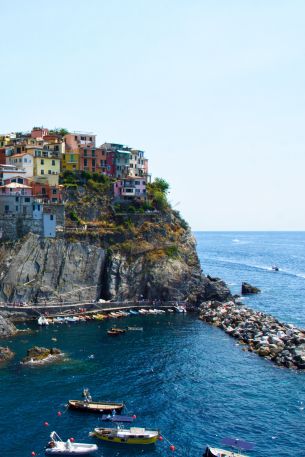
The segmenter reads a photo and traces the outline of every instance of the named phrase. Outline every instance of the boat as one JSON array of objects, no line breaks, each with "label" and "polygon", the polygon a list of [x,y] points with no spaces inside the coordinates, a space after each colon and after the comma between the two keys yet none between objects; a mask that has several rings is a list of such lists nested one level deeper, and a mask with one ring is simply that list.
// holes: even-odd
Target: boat
[{"label": "boat", "polygon": [[45,450],[45,454],[50,455],[87,455],[97,451],[98,449],[97,444],[75,443],[69,438],[65,443],[54,430],[50,435],[50,440]]},{"label": "boat", "polygon": [[132,416],[126,416],[113,414],[111,414],[106,415],[102,415],[101,419],[102,421],[117,422],[121,423],[126,422],[124,423],[129,422],[129,423],[134,421],[134,417]]},{"label": "boat", "polygon": [[148,310],[144,309],[139,309],[139,313],[142,314],[148,314]]},{"label": "boat", "polygon": [[136,427],[132,427],[128,429],[124,429],[120,427],[115,428],[95,428],[93,432],[90,433],[90,436],[94,436],[105,441],[109,442],[125,444],[136,444],[143,445],[154,444],[158,440],[159,436],[159,431],[155,430],[147,430],[144,428]]},{"label": "boat", "polygon": [[123,403],[108,402],[98,401],[100,402],[90,401],[86,399],[84,400],[69,400],[68,403],[69,408],[81,411],[96,413],[109,414],[114,411],[120,414],[124,407]]},{"label": "boat", "polygon": [[273,271],[279,271],[279,267],[275,265],[273,265],[272,268]]},{"label": "boat", "polygon": [[126,331],[126,329],[114,327],[113,327],[109,330],[120,333],[125,333]]},{"label": "boat", "polygon": [[45,316],[41,315],[38,319],[38,325],[45,326],[49,325],[49,321],[48,320]]},{"label": "boat", "polygon": [[207,446],[203,457],[249,457],[245,454],[241,454],[240,451],[250,451],[254,448],[254,444],[246,441],[232,438],[224,438],[221,443],[238,450],[236,452],[218,448],[214,448]]},{"label": "boat", "polygon": [[107,333],[108,336],[117,336],[121,335],[121,332],[120,332],[113,330],[108,330]]},{"label": "boat", "polygon": [[174,306],[175,311],[179,313],[186,313],[186,308],[177,304],[178,305]]},{"label": "boat", "polygon": [[127,327],[128,331],[143,331],[143,327]]},{"label": "boat", "polygon": [[138,315],[139,314],[138,311],[134,310],[130,310],[130,312],[129,310],[130,314],[134,315]]},{"label": "boat", "polygon": [[64,318],[66,322],[70,323],[74,323],[79,321],[79,318],[76,316],[68,316]]},{"label": "boat", "polygon": [[173,313],[174,312],[173,309],[170,308],[166,310],[170,313]]}]

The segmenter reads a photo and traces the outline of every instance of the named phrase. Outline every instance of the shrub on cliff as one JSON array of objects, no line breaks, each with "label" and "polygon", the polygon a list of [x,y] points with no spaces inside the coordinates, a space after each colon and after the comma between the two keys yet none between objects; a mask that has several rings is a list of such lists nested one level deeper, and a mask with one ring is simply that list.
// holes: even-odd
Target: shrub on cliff
[{"label": "shrub on cliff", "polygon": [[169,184],[164,179],[160,178],[155,178],[154,182],[147,184],[147,194],[149,202],[153,205],[154,208],[158,210],[163,211],[169,208],[169,204],[167,200],[167,195],[169,191]]}]

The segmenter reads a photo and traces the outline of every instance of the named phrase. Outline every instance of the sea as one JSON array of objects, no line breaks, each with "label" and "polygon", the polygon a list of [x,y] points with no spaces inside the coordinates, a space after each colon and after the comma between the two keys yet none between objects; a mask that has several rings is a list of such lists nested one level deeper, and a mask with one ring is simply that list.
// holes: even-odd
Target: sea
[{"label": "sea", "polygon": [[[117,321],[90,321],[86,323],[57,325],[41,328],[35,323],[31,324],[32,334],[19,336],[5,343],[16,352],[15,358],[0,369],[0,394],[1,402],[0,431],[1,455],[8,457],[42,456],[50,433],[54,430],[65,440],[71,437],[80,442],[96,442],[99,447],[97,457],[125,457],[138,456],[157,457],[175,455],[179,457],[201,457],[207,444],[218,447],[224,437],[238,438],[254,443],[254,450],[248,453],[249,457],[275,457],[305,456],[305,373],[280,368],[252,353],[248,352],[232,338],[220,330],[198,320],[195,314],[167,314],[156,316],[133,316]],[[239,293],[243,280],[260,288],[262,293],[243,298],[246,305],[272,314],[283,321],[305,328],[305,233],[257,232],[196,232],[199,259],[204,273],[224,279],[233,293]],[[83,388],[89,388],[94,399],[125,401],[126,413],[136,415],[134,426],[159,429],[164,439],[155,445],[139,447],[105,443],[87,435],[96,426],[108,426],[95,415],[67,410],[67,400],[81,398]],[[65,354],[64,360],[52,365],[30,367],[19,364],[28,348],[35,345],[61,348]],[[132,331],[115,338],[110,338],[105,331],[114,324],[143,327],[143,331]],[[278,273],[272,270],[273,265],[280,267]]]}]

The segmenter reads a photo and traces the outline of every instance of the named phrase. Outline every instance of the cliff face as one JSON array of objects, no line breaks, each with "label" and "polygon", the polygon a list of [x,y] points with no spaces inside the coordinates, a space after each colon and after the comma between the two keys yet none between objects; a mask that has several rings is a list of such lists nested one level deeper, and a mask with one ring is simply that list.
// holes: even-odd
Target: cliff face
[{"label": "cliff face", "polygon": [[63,239],[40,239],[38,235],[31,234],[13,246],[2,245],[0,256],[0,301],[38,301],[43,303],[44,300],[93,300],[99,295],[100,275],[105,263],[105,251],[97,246],[82,242],[70,242]]},{"label": "cliff face", "polygon": [[14,245],[2,245],[0,251],[0,301],[10,302],[21,301],[40,303],[55,301],[92,301],[100,298],[121,300],[142,298],[169,300],[186,300],[197,305],[205,300],[213,299],[224,301],[231,295],[223,281],[213,281],[202,275],[196,251],[195,241],[188,228],[182,228],[178,219],[170,213],[161,223],[142,221],[139,226],[125,227],[112,235],[112,241],[105,244],[99,233],[89,235],[85,233],[73,238],[42,239],[32,233]]}]

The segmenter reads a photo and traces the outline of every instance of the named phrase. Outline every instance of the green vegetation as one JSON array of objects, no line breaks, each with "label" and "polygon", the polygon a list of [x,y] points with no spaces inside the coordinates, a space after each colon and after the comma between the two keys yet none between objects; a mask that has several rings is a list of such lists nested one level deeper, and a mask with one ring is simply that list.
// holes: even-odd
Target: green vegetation
[{"label": "green vegetation", "polygon": [[169,184],[164,179],[160,178],[156,178],[153,183],[147,184],[147,194],[149,203],[156,209],[161,211],[165,211],[169,209],[169,204],[167,200],[167,195],[169,191]]},{"label": "green vegetation", "polygon": [[50,135],[51,134],[54,134],[62,136],[62,137],[68,134],[70,132],[65,128],[56,128],[49,130]]}]

